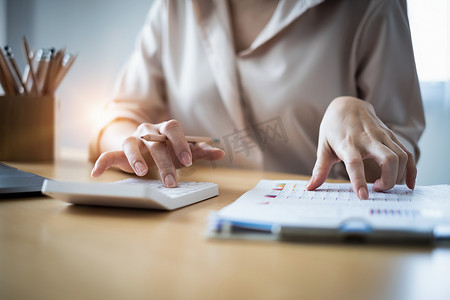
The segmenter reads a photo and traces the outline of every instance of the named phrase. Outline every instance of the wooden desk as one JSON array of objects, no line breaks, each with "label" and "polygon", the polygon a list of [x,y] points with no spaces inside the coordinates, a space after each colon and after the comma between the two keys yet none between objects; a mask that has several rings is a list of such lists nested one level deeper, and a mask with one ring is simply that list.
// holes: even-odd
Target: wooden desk
[{"label": "wooden desk", "polygon": [[[358,246],[208,240],[203,237],[209,211],[224,207],[253,186],[262,178],[275,179],[304,179],[304,177],[282,174],[194,167],[182,171],[182,180],[211,181],[219,184],[220,196],[173,212],[169,212],[72,206],[50,198],[8,199],[0,200],[0,299],[359,299],[450,299],[450,249],[444,248]],[[11,164],[22,169],[56,179],[90,181],[91,164],[78,161],[64,160],[54,164]],[[111,170],[100,181],[122,180],[126,175]]]}]

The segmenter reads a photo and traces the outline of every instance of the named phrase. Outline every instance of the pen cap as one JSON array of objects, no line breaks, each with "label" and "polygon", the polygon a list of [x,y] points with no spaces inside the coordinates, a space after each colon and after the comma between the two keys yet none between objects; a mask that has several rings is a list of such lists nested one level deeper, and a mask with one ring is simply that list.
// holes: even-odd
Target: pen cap
[{"label": "pen cap", "polygon": [[0,161],[53,161],[55,156],[55,102],[54,97],[46,96],[31,96],[20,95],[16,96],[0,96]]}]

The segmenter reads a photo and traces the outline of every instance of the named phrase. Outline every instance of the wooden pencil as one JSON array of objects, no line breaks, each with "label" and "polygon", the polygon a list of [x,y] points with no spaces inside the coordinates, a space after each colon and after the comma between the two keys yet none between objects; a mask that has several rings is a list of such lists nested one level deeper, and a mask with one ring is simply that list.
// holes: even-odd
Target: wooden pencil
[{"label": "wooden pencil", "polygon": [[33,81],[32,88],[36,94],[39,94],[38,88],[37,84],[38,84],[35,73],[32,60],[31,61],[30,55],[30,51],[28,43],[25,36],[23,38],[23,45],[25,53],[26,59],[28,63],[30,70],[31,77]]},{"label": "wooden pencil", "polygon": [[53,91],[57,91],[56,90],[66,75],[69,70],[72,66],[77,57],[77,55],[71,55],[67,54],[68,56],[67,62],[61,67],[56,76],[55,81],[52,88]]},{"label": "wooden pencil", "polygon": [[15,72],[17,79],[22,87],[25,94],[28,94],[28,91],[26,86],[23,80],[22,79],[21,73],[17,64],[14,57],[11,47],[7,46],[6,45],[5,50],[6,52],[10,62]]},{"label": "wooden pencil", "polygon": [[3,87],[5,90],[5,94],[13,95],[19,92],[19,88],[18,88],[17,84],[12,76],[12,71],[9,66],[5,57],[2,49],[0,49],[0,68],[1,68],[5,86]]},{"label": "wooden pencil", "polygon": [[[210,137],[194,136],[185,136],[187,142],[196,143],[198,143],[203,142],[211,145],[212,144],[217,144],[221,141],[219,139]],[[147,141],[162,142],[164,142],[169,141],[168,140],[167,136],[163,135],[155,134],[147,134],[141,137],[141,138]]]}]

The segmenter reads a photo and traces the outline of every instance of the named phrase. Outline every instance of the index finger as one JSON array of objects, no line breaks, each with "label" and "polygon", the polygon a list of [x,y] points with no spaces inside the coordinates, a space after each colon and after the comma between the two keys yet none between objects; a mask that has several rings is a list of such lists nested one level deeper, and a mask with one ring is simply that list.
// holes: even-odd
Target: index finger
[{"label": "index finger", "polygon": [[160,133],[161,133],[167,136],[175,154],[180,162],[185,166],[189,166],[192,165],[192,155],[191,150],[185,136],[181,125],[178,121],[174,120],[169,120],[169,121],[162,123],[159,129]]},{"label": "index finger", "polygon": [[118,167],[124,171],[130,173],[134,172],[129,164],[126,156],[123,151],[110,151],[102,153],[95,163],[95,164],[91,172],[91,176],[96,177],[100,176],[108,169],[112,167]]}]

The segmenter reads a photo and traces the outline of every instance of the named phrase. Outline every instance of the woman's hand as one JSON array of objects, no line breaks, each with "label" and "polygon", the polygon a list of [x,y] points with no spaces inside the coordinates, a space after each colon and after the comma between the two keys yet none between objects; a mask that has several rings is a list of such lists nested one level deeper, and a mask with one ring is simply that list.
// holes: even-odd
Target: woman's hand
[{"label": "woman's hand", "polygon": [[[112,167],[116,167],[126,172],[137,174],[139,176],[143,176],[147,174],[149,169],[155,167],[158,169],[161,179],[166,187],[177,187],[176,169],[185,166],[190,166],[192,162],[198,159],[216,160],[222,158],[224,154],[223,150],[211,147],[205,143],[189,144],[186,140],[182,127],[178,121],[174,120],[169,121],[155,124],[144,123],[138,126],[135,132],[124,140],[122,144],[122,150],[104,152],[97,160],[92,171],[92,176],[97,177],[103,174],[105,170]],[[161,134],[167,136],[168,142],[149,142],[142,139],[140,137],[147,134]]]},{"label": "woman's hand", "polygon": [[413,155],[402,145],[391,130],[377,117],[371,104],[359,99],[351,97],[338,97],[331,102],[324,115],[320,128],[317,156],[311,179],[308,184],[307,189],[314,190],[324,183],[333,165],[340,161],[344,162],[353,190],[360,199],[368,199],[368,194],[363,159],[374,159],[381,169],[381,177],[374,182],[373,189],[377,191],[386,191],[405,178],[407,186],[413,190],[417,171]]}]

